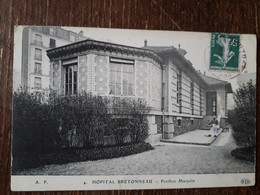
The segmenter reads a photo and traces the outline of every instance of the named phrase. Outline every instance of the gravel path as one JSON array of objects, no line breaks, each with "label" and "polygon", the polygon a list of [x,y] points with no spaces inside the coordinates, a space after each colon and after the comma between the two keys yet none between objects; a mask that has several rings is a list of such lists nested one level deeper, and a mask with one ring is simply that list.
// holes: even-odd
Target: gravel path
[{"label": "gravel path", "polygon": [[189,145],[165,143],[161,143],[161,146],[155,146],[154,150],[125,157],[112,159],[92,161],[79,162],[62,165],[47,165],[42,167],[21,172],[18,174],[31,175],[143,175],[154,174],[152,175],[161,174],[193,174],[242,173],[255,172],[254,163],[236,159],[229,154],[236,146],[229,132],[223,132],[211,146],[203,146]]}]

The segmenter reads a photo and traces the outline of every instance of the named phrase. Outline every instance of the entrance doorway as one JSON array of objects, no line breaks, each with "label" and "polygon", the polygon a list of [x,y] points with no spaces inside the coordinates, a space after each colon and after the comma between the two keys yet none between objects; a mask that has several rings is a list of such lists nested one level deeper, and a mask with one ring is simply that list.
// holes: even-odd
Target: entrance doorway
[{"label": "entrance doorway", "polygon": [[206,115],[217,115],[217,97],[216,92],[206,92]]}]

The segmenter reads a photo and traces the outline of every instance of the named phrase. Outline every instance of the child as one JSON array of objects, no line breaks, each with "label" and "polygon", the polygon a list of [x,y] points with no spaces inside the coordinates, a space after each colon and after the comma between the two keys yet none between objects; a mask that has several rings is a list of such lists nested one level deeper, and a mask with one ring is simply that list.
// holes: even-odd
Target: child
[{"label": "child", "polygon": [[218,119],[217,121],[216,116],[214,116],[213,120],[208,124],[213,126],[211,128],[210,130],[214,136],[215,138],[218,134]]}]

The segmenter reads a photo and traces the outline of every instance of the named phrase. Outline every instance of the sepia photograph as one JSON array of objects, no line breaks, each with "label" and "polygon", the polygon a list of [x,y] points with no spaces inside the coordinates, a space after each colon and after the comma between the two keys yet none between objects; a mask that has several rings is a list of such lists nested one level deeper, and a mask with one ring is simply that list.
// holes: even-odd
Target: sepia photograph
[{"label": "sepia photograph", "polygon": [[[135,30],[49,26],[16,26],[14,32],[13,99],[12,134],[12,189],[16,191],[81,189],[79,190],[107,189],[138,189],[246,186],[255,184],[256,144],[256,36],[239,34]],[[63,181],[69,183],[67,187],[58,185]],[[58,179],[57,183],[51,182],[53,178]],[[83,185],[75,185],[76,180]]]}]

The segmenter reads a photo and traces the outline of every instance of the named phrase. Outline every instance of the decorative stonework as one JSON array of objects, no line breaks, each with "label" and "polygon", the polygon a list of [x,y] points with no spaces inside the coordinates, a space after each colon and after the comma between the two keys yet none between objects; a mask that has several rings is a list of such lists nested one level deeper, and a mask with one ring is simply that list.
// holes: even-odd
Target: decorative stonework
[{"label": "decorative stonework", "polygon": [[56,62],[53,62],[53,71],[52,76],[53,74],[52,79],[52,86],[53,90],[60,90],[61,84],[60,80],[61,76],[61,66],[59,62],[58,61],[54,61]]},{"label": "decorative stonework", "polygon": [[79,62],[78,66],[79,72],[79,82],[78,80],[79,86],[79,90],[82,91],[86,91],[87,89],[87,84],[88,86],[87,79],[87,56],[83,55],[85,56],[79,56],[78,62]]},{"label": "decorative stonework", "polygon": [[108,90],[108,61],[107,57],[103,56],[96,56],[95,58],[96,68],[95,83],[96,89],[96,93],[101,94],[106,94]]},{"label": "decorative stonework", "polygon": [[162,93],[161,95],[162,85],[161,87],[162,79],[162,70],[156,66],[152,64],[151,63],[150,70],[150,102],[150,106],[152,107],[160,110],[161,106],[161,101]]},{"label": "decorative stonework", "polygon": [[87,65],[88,69],[87,74],[87,83],[88,83],[87,87],[87,91],[90,92],[95,93],[95,70],[96,64],[95,59],[96,55],[92,54],[88,54],[87,57]]},{"label": "decorative stonework", "polygon": [[136,74],[136,95],[139,97],[147,97],[147,87],[148,73],[147,64],[144,62],[137,61],[135,68]]},{"label": "decorative stonework", "polygon": [[192,122],[191,118],[182,117],[181,120],[181,124],[182,125],[178,126],[178,122],[177,117],[174,117],[173,123],[174,125],[174,136],[175,136],[194,130],[199,129],[201,121],[201,119],[194,118],[193,121],[193,125]]}]

